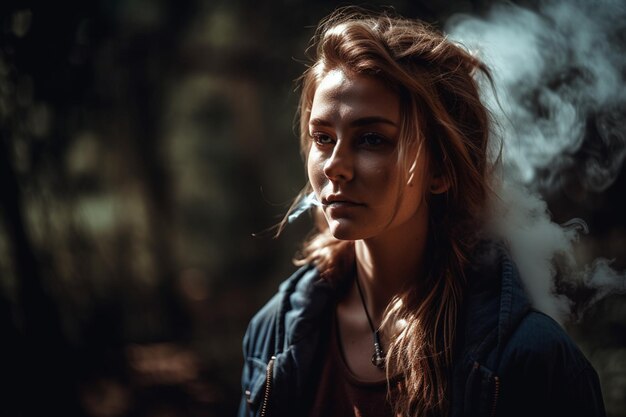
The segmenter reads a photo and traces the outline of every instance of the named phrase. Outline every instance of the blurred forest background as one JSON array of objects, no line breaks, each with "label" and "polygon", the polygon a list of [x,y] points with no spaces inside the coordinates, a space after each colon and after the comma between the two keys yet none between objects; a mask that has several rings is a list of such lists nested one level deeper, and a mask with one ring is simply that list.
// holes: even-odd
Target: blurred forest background
[{"label": "blurred forest background", "polygon": [[[293,269],[290,260],[311,225],[305,218],[290,226],[280,239],[252,236],[277,222],[305,181],[293,125],[297,99],[294,81],[304,69],[305,50],[317,22],[337,5],[329,1],[98,0],[49,2],[1,2],[0,13],[0,373],[7,387],[0,391],[0,413],[4,416],[91,416],[95,417],[234,416],[240,395],[241,339],[249,319]],[[600,374],[609,415],[626,417],[626,308],[624,296],[611,296],[589,309],[584,317],[568,327]],[[626,236],[624,194],[626,178],[623,171],[613,185],[601,194],[552,193],[545,196],[557,222],[580,216],[589,223],[591,231],[586,241],[623,271]],[[391,1],[398,12],[440,25],[455,12],[485,13],[492,1],[430,1]]]}]

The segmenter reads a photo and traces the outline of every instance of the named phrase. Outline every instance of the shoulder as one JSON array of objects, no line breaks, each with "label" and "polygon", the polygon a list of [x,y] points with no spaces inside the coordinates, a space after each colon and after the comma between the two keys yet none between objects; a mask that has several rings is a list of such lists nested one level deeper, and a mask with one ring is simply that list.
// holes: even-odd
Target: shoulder
[{"label": "shoulder", "polygon": [[560,325],[550,317],[540,312],[533,310],[524,317],[510,337],[503,349],[498,372],[501,382],[501,411],[507,411],[504,415],[599,416],[605,415],[598,375],[579,348]]},{"label": "shoulder", "polygon": [[570,376],[574,376],[591,366],[578,347],[566,332],[561,325],[547,315],[532,309],[520,322],[517,327],[512,333],[504,348],[502,355],[502,363],[508,363],[546,365],[545,369],[555,371],[560,370]]},{"label": "shoulder", "polygon": [[288,316],[293,315],[294,310],[300,310],[307,300],[315,284],[319,279],[319,274],[316,268],[311,264],[301,267],[281,283],[277,292],[251,319],[244,337],[244,353],[248,356],[254,356],[259,358],[270,355],[268,352],[273,350],[277,342],[277,338],[281,339]]}]

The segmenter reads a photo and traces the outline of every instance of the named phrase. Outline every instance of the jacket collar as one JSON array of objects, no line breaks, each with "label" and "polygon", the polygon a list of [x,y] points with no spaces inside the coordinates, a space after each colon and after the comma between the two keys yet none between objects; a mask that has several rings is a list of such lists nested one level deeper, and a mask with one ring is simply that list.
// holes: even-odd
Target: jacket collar
[{"label": "jacket collar", "polygon": [[330,304],[334,298],[333,286],[327,281],[321,278],[317,269],[311,264],[300,271],[304,272],[283,283],[280,290],[286,293],[281,306],[281,313],[284,317],[284,333],[277,339],[282,340],[284,344],[281,349],[276,351],[281,351],[305,338],[315,327],[319,326],[320,319],[331,309]]},{"label": "jacket collar", "polygon": [[485,360],[485,356],[495,349],[496,355],[490,358],[490,362],[497,363],[499,356],[509,337],[523,317],[527,314],[531,307],[530,302],[524,290],[516,267],[502,244],[486,243],[478,246],[473,257],[472,267],[467,271],[468,289],[465,300],[464,317],[461,321],[465,327],[463,338],[464,352],[469,360]]}]

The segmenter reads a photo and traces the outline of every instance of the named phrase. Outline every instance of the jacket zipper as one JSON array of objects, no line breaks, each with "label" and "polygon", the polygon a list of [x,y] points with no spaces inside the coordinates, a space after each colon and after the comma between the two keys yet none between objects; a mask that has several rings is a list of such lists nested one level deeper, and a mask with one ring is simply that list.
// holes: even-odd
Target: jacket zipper
[{"label": "jacket zipper", "polygon": [[494,417],[496,413],[496,408],[499,395],[500,387],[500,381],[498,376],[494,376],[494,391],[493,395],[491,411],[490,416]]},{"label": "jacket zipper", "polygon": [[264,396],[262,404],[260,413],[260,417],[264,417],[267,415],[268,405],[271,388],[273,372],[273,365],[276,358],[275,356],[272,356],[267,366],[266,373],[266,380],[265,385]]}]

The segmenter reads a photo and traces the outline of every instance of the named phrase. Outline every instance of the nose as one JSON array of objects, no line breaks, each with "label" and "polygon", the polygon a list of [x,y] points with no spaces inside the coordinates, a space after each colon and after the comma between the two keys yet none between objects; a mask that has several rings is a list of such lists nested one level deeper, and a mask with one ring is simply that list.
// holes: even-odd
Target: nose
[{"label": "nose", "polygon": [[334,147],[332,152],[324,163],[323,171],[326,177],[333,182],[348,182],[354,177],[353,156],[348,143],[341,140],[339,140]]}]

